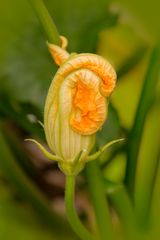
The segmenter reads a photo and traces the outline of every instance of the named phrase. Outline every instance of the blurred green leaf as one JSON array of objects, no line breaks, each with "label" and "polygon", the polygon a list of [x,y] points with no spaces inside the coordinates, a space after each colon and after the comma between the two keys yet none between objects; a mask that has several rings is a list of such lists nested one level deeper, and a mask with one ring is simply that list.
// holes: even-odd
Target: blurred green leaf
[{"label": "blurred green leaf", "polygon": [[125,177],[126,163],[126,157],[124,153],[120,153],[122,154],[118,154],[113,160],[108,163],[103,172],[106,179],[110,181],[115,183],[119,183],[123,182],[123,181]]},{"label": "blurred green leaf", "polygon": [[9,0],[5,0],[7,1],[1,1],[1,5],[0,24],[0,63],[2,67],[3,63],[3,62],[7,53],[11,50],[13,42],[15,42],[17,38],[17,36],[20,36],[22,31],[24,31],[24,29],[29,20],[31,15],[29,12],[29,8],[27,2],[28,1],[14,0],[15,1]]},{"label": "blurred green leaf", "polygon": [[134,197],[135,203],[135,209],[137,216],[137,221],[139,225],[143,227],[146,223],[148,224],[150,208],[152,200],[152,195],[154,187],[157,172],[157,168],[159,159],[158,159],[160,148],[160,129],[159,125],[160,119],[160,103],[156,102],[148,113],[146,121],[144,126],[144,130],[142,135],[142,139],[140,145],[139,153],[138,157],[136,174],[135,179],[135,193]]},{"label": "blurred green leaf", "polygon": [[[2,169],[5,176],[12,186],[16,187],[15,188],[23,199],[31,203],[35,210],[36,210],[37,216],[39,216],[42,222],[52,229],[53,229],[53,232],[57,233],[59,236],[65,232],[70,235],[70,229],[67,223],[61,218],[49,207],[50,203],[49,202],[43,195],[40,191],[31,181],[25,174],[21,168],[20,168],[10,150],[4,138],[4,136],[1,130],[0,135],[0,163],[1,169]],[[61,226],[61,231],[59,231],[59,226]],[[71,236],[72,238],[72,234],[71,232]]]},{"label": "blurred green leaf", "polygon": [[143,85],[136,113],[134,122],[129,136],[128,149],[128,159],[127,163],[126,182],[127,186],[132,196],[134,195],[133,190],[134,188],[136,171],[138,155],[139,153],[141,140],[144,127],[144,126],[148,112],[150,109],[154,101],[157,87],[158,85],[159,79],[159,75],[160,53],[160,48],[159,41],[156,46],[153,48],[150,59],[148,67]]},{"label": "blurred green leaf", "polygon": [[[118,75],[122,74],[122,68],[132,69],[131,67],[137,64],[138,62],[141,58],[143,56],[146,45],[146,41],[132,25],[131,23],[120,23],[115,26],[111,28],[105,30],[101,32],[100,37],[100,39],[98,45],[98,53],[106,58],[111,62],[118,72]],[[130,66],[129,67],[126,65],[130,64]],[[123,72],[125,72],[124,69]]]},{"label": "blurred green leaf", "polygon": [[[41,107],[42,108],[44,104],[44,100],[47,93],[48,88],[53,76],[53,72],[55,72],[55,67],[47,51],[47,47],[46,46],[45,41],[40,33],[40,26],[35,23],[31,23],[31,25],[26,26],[21,37],[17,38],[17,42],[7,54],[7,58],[2,74],[3,78],[1,78],[1,88],[12,91],[12,96],[22,101],[31,102]],[[26,41],[22,41],[23,38]]]},{"label": "blurred green leaf", "polygon": [[[0,219],[0,239],[5,239],[9,240],[14,239],[19,240],[17,239],[32,240],[39,239],[43,240],[44,239],[48,240],[55,239],[55,238],[58,240],[63,239],[53,232],[49,231],[48,228],[44,228],[42,225],[33,213],[30,208],[23,203],[16,203],[16,201],[12,199],[8,199],[4,198],[1,194],[0,203],[1,212]],[[9,226],[9,230],[8,232],[8,228]],[[27,207],[27,212],[26,210]]]},{"label": "blurred green leaf", "polygon": [[27,133],[31,133],[44,139],[44,131],[42,127],[38,122],[39,120],[42,121],[42,115],[38,108],[34,105],[30,103],[24,102],[19,102],[15,99],[9,95],[5,92],[1,92],[0,90],[0,117],[1,117],[5,120],[9,119],[9,120],[13,122]]},{"label": "blurred green leaf", "polygon": [[146,38],[148,38],[153,41],[157,41],[158,40],[156,39],[160,37],[160,35],[159,14],[160,4],[159,0],[146,1],[146,0],[137,1],[133,0],[127,1],[129,0],[124,0],[118,1],[120,0],[115,0],[114,3],[114,8],[119,9],[122,13],[123,14],[125,19],[128,20],[128,19],[135,23],[139,31]]},{"label": "blurred green leaf", "polygon": [[[26,10],[17,2],[17,11],[25,12],[28,11],[28,21],[24,22],[24,26],[19,33],[17,29],[17,36],[12,46],[5,54],[6,55],[6,59],[3,70],[0,74],[1,77],[0,82],[0,86],[6,87],[6,89],[11,91],[13,96],[17,97],[19,100],[24,101],[31,102],[42,108],[43,108],[45,98],[49,85],[57,68],[55,66],[50,57],[45,43],[46,37],[42,34],[43,30],[35,15],[35,14],[30,5],[28,3]],[[45,2],[58,27],[59,32],[64,35],[69,39],[69,47],[71,51],[89,51],[95,49],[96,45],[97,33],[103,28],[115,24],[117,17],[109,12],[107,8],[109,1],[102,0],[98,2],[94,0],[75,2],[71,0],[63,1],[65,0],[55,1],[54,2],[50,0]],[[10,21],[6,26],[10,27]],[[87,31],[87,38],[84,37]]]}]

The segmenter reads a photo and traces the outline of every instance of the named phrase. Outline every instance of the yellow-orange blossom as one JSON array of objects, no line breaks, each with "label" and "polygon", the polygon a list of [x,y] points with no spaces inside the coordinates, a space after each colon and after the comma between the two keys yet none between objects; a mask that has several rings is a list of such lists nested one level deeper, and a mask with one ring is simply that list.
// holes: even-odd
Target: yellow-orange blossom
[{"label": "yellow-orange blossom", "polygon": [[[62,41],[62,47],[57,46],[52,44],[48,44],[49,50],[53,58],[57,64],[61,66],[56,75],[52,83],[53,87],[51,85],[52,90],[54,87],[56,92],[60,86],[69,74],[70,75],[73,71],[75,79],[67,79],[71,81],[76,82],[76,85],[70,87],[70,89],[73,93],[73,112],[70,123],[76,132],[85,135],[92,134],[98,130],[104,122],[106,115],[106,109],[105,105],[106,100],[103,98],[109,96],[112,92],[115,86],[116,78],[116,74],[113,68],[106,60],[99,56],[94,54],[75,54],[70,56],[65,49],[67,45],[67,40],[63,37],[61,37]],[[91,77],[91,71],[95,75]],[[55,96],[52,91],[53,100]]]},{"label": "yellow-orange blossom", "polygon": [[109,62],[103,58],[97,55],[88,53],[82,54],[78,54],[74,53],[70,54],[66,51],[67,43],[66,38],[61,37],[62,47],[48,43],[49,50],[55,62],[60,66],[52,82],[46,99],[44,115],[44,128],[48,145],[55,154],[55,156],[47,152],[40,144],[33,140],[50,159],[57,160],[61,169],[67,174],[77,174],[82,169],[93,146],[95,141],[95,133],[102,127],[107,115],[108,98],[114,89],[116,82],[116,75],[115,71]]}]

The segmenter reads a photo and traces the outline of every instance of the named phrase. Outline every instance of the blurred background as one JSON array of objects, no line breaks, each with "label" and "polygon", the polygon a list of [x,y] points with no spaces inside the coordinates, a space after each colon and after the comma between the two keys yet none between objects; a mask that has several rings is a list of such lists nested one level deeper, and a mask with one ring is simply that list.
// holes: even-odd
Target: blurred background
[{"label": "blurred background", "polygon": [[[43,121],[43,108],[46,94],[56,68],[47,50],[46,43],[46,37],[40,24],[27,0],[7,0],[0,3],[0,239],[46,240],[55,239],[78,239],[73,233],[66,220],[64,202],[63,198],[65,179],[55,163],[48,161],[41,153],[33,143],[24,142],[24,138],[34,138],[40,141],[45,145],[44,131],[38,121]],[[128,134],[134,123],[136,110],[149,62],[151,51],[160,36],[160,18],[159,14],[160,4],[158,0],[147,1],[143,0],[116,0],[81,0],[77,1],[69,0],[44,0],[45,4],[53,17],[60,33],[69,39],[69,51],[82,52],[96,52],[109,60],[116,69],[118,76],[118,82],[117,87],[111,99],[108,119],[102,130],[97,135],[97,146],[101,146],[107,141],[123,136],[127,138]],[[143,164],[143,160],[156,158],[160,148],[160,117],[159,84],[156,88],[153,99],[154,103],[148,114],[143,127],[144,128],[139,156],[139,162]],[[111,183],[120,183],[124,181],[126,168],[126,152],[122,147],[114,146],[111,150],[103,155],[100,160],[105,179]],[[95,223],[84,180],[83,173],[78,177],[78,190],[76,196],[76,207],[83,220],[87,215],[93,229]],[[155,225],[158,225],[159,206]]]}]

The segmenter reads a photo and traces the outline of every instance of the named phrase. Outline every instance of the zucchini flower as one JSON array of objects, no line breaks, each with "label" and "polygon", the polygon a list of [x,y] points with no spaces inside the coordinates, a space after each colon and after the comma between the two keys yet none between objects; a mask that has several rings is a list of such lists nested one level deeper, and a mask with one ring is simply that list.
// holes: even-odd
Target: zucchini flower
[{"label": "zucchini flower", "polygon": [[30,140],[35,142],[46,156],[50,159],[58,161],[58,165],[63,172],[68,175],[77,175],[83,168],[86,162],[93,160],[99,156],[108,146],[120,140],[113,141],[104,146],[97,152],[89,156],[95,142],[95,136],[97,131],[100,130],[107,117],[108,102],[109,98],[115,87],[116,81],[116,73],[114,69],[108,61],[98,55],[87,53],[78,54],[74,53],[70,54],[66,51],[67,43],[67,39],[61,36],[61,47],[53,44],[48,43],[48,48],[54,60],[59,67],[59,68],[52,81],[46,99],[44,113],[44,129],[48,145],[52,153],[48,152],[41,144],[34,140]]}]

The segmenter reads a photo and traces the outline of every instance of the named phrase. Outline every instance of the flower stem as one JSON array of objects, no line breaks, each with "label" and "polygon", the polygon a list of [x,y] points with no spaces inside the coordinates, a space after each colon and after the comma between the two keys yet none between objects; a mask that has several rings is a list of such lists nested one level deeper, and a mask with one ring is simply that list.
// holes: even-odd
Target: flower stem
[{"label": "flower stem", "polygon": [[75,186],[75,176],[70,176],[69,174],[67,177],[66,175],[66,180],[65,195],[65,199],[67,215],[69,222],[74,231],[80,238],[80,239],[85,240],[94,240],[94,239],[90,233],[88,231],[82,224],[76,212],[74,204]]},{"label": "flower stem", "polygon": [[58,31],[54,22],[45,5],[42,0],[29,0],[29,1],[34,9],[45,31],[49,42],[52,43],[59,45],[60,44],[60,40]]},{"label": "flower stem", "polygon": [[86,176],[88,184],[88,189],[89,187],[90,194],[95,212],[97,224],[99,231],[100,239],[103,240],[109,240],[113,239],[113,232],[112,228],[111,217],[109,211],[109,206],[108,208],[106,197],[105,190],[102,178],[102,173],[101,175],[100,169],[96,160],[92,162],[88,163],[86,167]]}]

